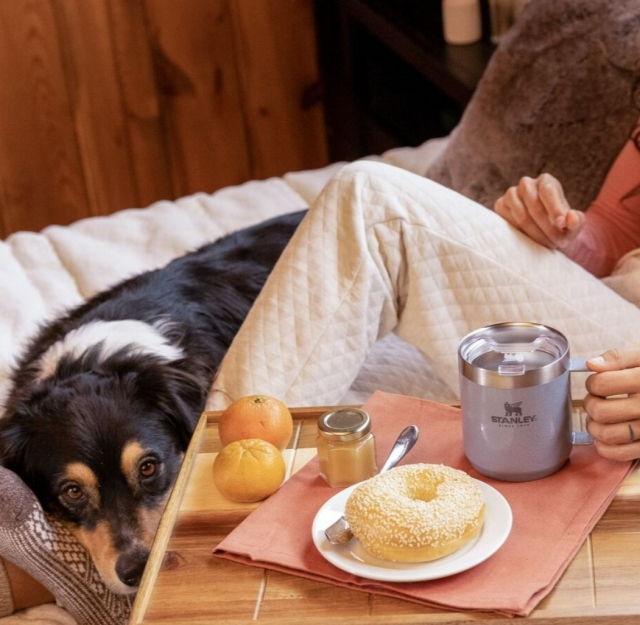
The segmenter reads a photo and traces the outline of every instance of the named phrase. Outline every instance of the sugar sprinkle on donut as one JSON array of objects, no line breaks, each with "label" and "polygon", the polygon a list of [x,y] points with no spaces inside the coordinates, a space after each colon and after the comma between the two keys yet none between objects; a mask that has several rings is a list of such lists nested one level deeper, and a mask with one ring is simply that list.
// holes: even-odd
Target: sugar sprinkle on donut
[{"label": "sugar sprinkle on donut", "polygon": [[466,544],[479,534],[484,520],[485,503],[482,492],[476,481],[464,472],[444,465],[428,464],[413,464],[398,467],[369,479],[357,487],[350,496],[345,507],[345,515],[354,535],[368,552],[375,556],[389,560],[409,562],[421,562],[433,560],[449,554]]}]

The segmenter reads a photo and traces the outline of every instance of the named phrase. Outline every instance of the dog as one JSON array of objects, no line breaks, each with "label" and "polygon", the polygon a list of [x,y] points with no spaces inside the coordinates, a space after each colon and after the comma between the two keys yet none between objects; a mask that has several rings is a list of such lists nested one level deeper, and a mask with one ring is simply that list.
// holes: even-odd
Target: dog
[{"label": "dog", "polygon": [[226,236],[170,262],[167,266],[132,277],[97,295],[65,315],[41,327],[17,361],[0,428],[0,463],[18,474],[33,491],[46,512],[65,523],[89,553],[104,583],[117,594],[136,593],[159,521],[219,365],[227,349],[274,266],[306,212],[302,211],[277,217]]}]

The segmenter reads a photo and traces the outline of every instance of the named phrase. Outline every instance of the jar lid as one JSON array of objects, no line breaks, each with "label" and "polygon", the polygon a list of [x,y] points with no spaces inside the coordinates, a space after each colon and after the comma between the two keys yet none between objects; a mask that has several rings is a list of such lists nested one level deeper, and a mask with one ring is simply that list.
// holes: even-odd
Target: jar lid
[{"label": "jar lid", "polygon": [[318,433],[327,440],[334,441],[351,441],[359,439],[369,433],[371,426],[370,417],[365,411],[355,408],[345,408],[328,412],[321,416],[318,421]]}]

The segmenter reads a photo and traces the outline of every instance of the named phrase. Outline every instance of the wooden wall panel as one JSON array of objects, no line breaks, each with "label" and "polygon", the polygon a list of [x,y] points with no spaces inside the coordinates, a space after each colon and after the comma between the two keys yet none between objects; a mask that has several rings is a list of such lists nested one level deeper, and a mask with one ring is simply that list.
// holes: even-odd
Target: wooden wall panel
[{"label": "wooden wall panel", "polygon": [[108,0],[114,54],[120,86],[132,166],[137,184],[138,200],[133,206],[146,206],[158,199],[175,197],[171,180],[169,155],[164,134],[164,126],[160,96],[156,87],[152,49],[149,43],[146,15],[142,0]]},{"label": "wooden wall panel", "polygon": [[114,206],[124,206],[137,196],[135,180],[126,132],[120,85],[113,50],[111,32],[106,4],[110,0],[57,0],[54,5],[59,33],[64,34],[60,41],[73,120],[73,127],[78,143],[91,214],[109,214]]},{"label": "wooden wall panel", "polygon": [[194,190],[211,191],[222,186],[247,180],[251,175],[240,94],[234,61],[235,55],[228,4],[225,0],[145,0],[154,58],[156,80],[166,117],[167,138],[174,190],[179,196]]},{"label": "wooden wall panel", "polygon": [[276,175],[295,168],[299,163],[314,163],[320,154],[323,161],[327,159],[324,137],[324,122],[322,112],[318,104],[318,84],[313,16],[309,0],[289,0],[283,3],[266,0],[231,0],[235,30],[237,57],[245,107],[254,176],[260,178]]},{"label": "wooden wall panel", "polygon": [[172,199],[199,191],[209,192],[234,183],[327,164],[327,155],[318,85],[312,2],[305,0],[24,0],[0,1],[0,236],[5,236],[19,229],[39,230],[50,224],[66,224],[86,216],[110,213],[123,208],[145,206],[159,199]]},{"label": "wooden wall panel", "polygon": [[47,225],[51,216],[64,216],[65,220],[72,221],[85,216],[88,203],[86,189],[68,95],[65,71],[51,2],[47,0],[14,0],[0,3],[0,124],[0,178],[2,186],[3,210],[1,222],[4,235],[18,228],[32,224],[37,228]]}]

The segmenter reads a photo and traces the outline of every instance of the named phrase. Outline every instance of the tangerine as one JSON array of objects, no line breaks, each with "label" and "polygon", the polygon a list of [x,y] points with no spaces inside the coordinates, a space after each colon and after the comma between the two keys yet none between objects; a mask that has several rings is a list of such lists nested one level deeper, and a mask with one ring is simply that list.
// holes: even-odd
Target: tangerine
[{"label": "tangerine", "polygon": [[271,443],[281,450],[285,448],[291,437],[293,430],[293,421],[291,413],[286,405],[279,399],[265,395],[250,395],[238,399],[232,402],[220,416],[218,430],[221,443],[225,446],[237,440],[257,438]]},{"label": "tangerine", "polygon": [[215,485],[223,496],[232,501],[243,503],[250,503],[259,501],[274,493],[284,481],[286,470],[284,459],[279,449],[267,441],[256,439],[246,439],[235,441],[224,447],[217,456],[213,464],[213,477]]}]

